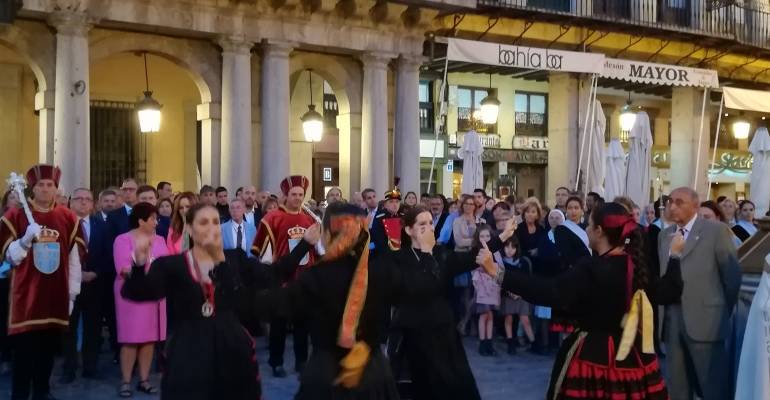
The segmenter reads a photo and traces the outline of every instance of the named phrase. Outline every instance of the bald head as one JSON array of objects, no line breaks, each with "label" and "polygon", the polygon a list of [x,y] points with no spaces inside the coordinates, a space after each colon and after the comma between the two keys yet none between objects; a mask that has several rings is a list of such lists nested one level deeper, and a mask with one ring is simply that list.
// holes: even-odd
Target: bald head
[{"label": "bald head", "polygon": [[671,218],[674,222],[681,226],[685,225],[697,214],[699,207],[699,196],[697,192],[688,187],[680,187],[675,189],[671,192],[669,206]]}]

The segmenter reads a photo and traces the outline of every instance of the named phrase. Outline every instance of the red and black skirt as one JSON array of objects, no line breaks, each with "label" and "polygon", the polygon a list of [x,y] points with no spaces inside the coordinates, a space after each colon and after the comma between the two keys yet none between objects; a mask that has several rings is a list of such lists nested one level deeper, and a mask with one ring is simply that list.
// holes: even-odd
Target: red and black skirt
[{"label": "red and black skirt", "polygon": [[667,400],[669,397],[656,355],[642,353],[640,343],[634,346],[625,360],[615,361],[616,348],[619,343],[619,336],[605,333],[591,333],[578,330],[566,339],[560,350],[555,363],[547,399],[562,400],[592,399],[631,400]]}]

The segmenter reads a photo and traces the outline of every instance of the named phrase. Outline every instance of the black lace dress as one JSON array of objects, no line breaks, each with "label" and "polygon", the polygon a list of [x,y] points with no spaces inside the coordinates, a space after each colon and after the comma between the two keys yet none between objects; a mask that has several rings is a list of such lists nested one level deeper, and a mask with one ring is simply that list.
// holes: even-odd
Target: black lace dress
[{"label": "black lace dress", "polygon": [[[252,400],[261,398],[261,388],[253,340],[240,322],[245,304],[254,299],[251,295],[258,285],[269,286],[274,280],[271,266],[262,265],[239,250],[225,250],[226,261],[217,265],[210,273],[214,289],[215,312],[210,317],[203,316],[202,307],[206,299],[189,252],[160,258],[154,261],[146,275],[142,266],[134,266],[130,276],[125,283],[121,293],[125,298],[136,301],[153,301],[165,297],[169,300],[175,316],[172,332],[166,343],[167,366],[161,382],[161,400]],[[297,258],[295,252],[274,263],[273,267],[279,267],[284,263],[297,263],[301,257]]]}]

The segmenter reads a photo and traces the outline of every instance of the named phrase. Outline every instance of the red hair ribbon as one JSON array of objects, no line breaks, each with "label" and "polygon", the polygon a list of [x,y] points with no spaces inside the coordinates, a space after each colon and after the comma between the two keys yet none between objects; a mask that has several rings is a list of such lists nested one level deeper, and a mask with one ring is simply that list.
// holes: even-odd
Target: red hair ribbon
[{"label": "red hair ribbon", "polygon": [[638,225],[633,217],[629,215],[608,215],[603,219],[602,224],[605,228],[617,228],[622,227],[621,239],[627,239],[630,235],[638,226]]},{"label": "red hair ribbon", "polygon": [[[621,239],[628,240],[631,234],[638,226],[633,217],[629,215],[607,215],[603,220],[602,225],[606,228],[622,228]],[[620,253],[625,255],[627,259],[626,265],[627,269],[626,275],[627,297],[627,307],[629,307],[633,294],[633,280],[634,266],[633,261],[630,255],[624,251]]]}]

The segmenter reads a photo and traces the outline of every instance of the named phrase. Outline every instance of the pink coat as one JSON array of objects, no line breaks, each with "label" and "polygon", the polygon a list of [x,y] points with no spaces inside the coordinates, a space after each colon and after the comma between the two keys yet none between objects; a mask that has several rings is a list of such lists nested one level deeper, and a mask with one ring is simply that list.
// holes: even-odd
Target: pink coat
[{"label": "pink coat", "polygon": [[[125,299],[121,296],[120,292],[125,280],[121,273],[132,268],[132,256],[134,249],[134,238],[131,232],[117,236],[113,245],[114,259],[117,275],[114,285],[118,339],[118,343],[136,344],[147,343],[166,340],[166,303],[165,299],[158,301],[136,302]],[[156,235],[153,240],[149,256],[154,259],[167,255],[168,251],[165,241],[161,237]]]}]

